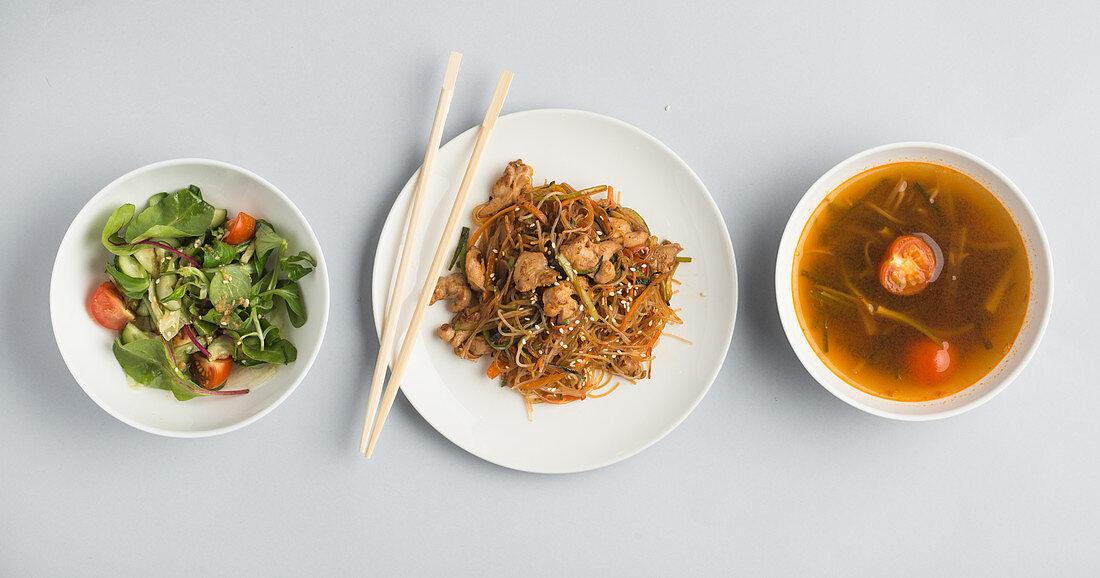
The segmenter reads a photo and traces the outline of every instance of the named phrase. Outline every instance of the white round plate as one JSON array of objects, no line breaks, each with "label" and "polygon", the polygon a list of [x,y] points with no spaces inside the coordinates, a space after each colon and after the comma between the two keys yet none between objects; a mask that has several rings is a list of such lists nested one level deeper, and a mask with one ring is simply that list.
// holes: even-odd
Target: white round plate
[{"label": "white round plate", "polygon": [[[174,437],[204,437],[229,432],[253,422],[270,412],[296,389],[317,356],[325,332],[329,306],[329,286],[325,261],[316,237],[303,215],[283,193],[256,174],[223,162],[201,159],[179,159],[155,163],[135,170],[115,180],[90,199],[71,224],[57,251],[50,287],[51,315],[56,342],[72,375],[88,395],[107,412],[127,424],[150,433]],[[293,328],[285,318],[278,328],[298,348],[298,361],[280,369],[273,379],[251,389],[248,394],[228,398],[200,397],[184,402],[177,401],[170,392],[149,388],[130,388],[112,352],[112,343],[118,333],[99,326],[91,318],[87,305],[94,289],[108,279],[103,269],[111,254],[101,245],[100,234],[111,213],[124,203],[133,203],[141,210],[150,196],[160,191],[174,191],[193,184],[201,188],[203,198],[216,207],[227,208],[232,215],[241,210],[270,222],[294,252],[305,250],[317,259],[317,268],[300,282],[308,319],[302,328]]]},{"label": "white round plate", "polygon": [[[678,268],[679,292],[672,302],[686,323],[666,330],[691,341],[691,345],[666,336],[655,350],[651,379],[632,385],[626,381],[610,395],[558,406],[536,405],[530,422],[521,397],[485,375],[487,363],[459,360],[433,330],[452,316],[442,302],[431,307],[425,317],[402,388],[406,397],[429,423],[458,446],[486,460],[513,469],[543,473],[578,472],[608,465],[636,454],[668,434],[692,411],[711,385],[727,353],[734,326],[737,292],[734,252],[721,214],[701,181],[677,155],[653,137],[632,126],[608,117],[582,111],[543,109],[505,115],[498,120],[470,192],[466,214],[489,197],[490,188],[508,162],[521,158],[534,169],[534,182],[565,181],[578,188],[608,183],[621,193],[621,202],[641,213],[656,236],[680,243],[694,260]],[[477,136],[475,126],[441,148],[426,197],[424,220],[413,266],[420,277],[405,290],[399,328],[406,328]],[[381,234],[373,276],[373,304],[376,327],[381,327],[385,302],[392,289],[396,258],[404,233],[415,173],[394,204]],[[446,244],[453,249],[458,234]]]}]

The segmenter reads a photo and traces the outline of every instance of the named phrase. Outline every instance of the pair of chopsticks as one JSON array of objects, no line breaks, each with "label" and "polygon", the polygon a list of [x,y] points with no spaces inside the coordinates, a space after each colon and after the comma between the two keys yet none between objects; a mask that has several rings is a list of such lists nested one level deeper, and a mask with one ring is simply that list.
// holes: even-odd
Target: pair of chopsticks
[{"label": "pair of chopsticks", "polygon": [[450,241],[455,231],[483,153],[502,107],[513,76],[512,72],[502,71],[486,115],[480,127],[472,154],[414,310],[411,322],[406,332],[383,395],[382,384],[389,366],[389,357],[393,347],[406,281],[416,244],[425,192],[428,186],[453,94],[461,57],[461,53],[451,52],[424,160],[413,191],[412,206],[395,282],[388,304],[365,417],[359,451],[369,458],[372,454],[396,396],[409,361],[414,343],[419,333],[422,319],[442,269]]}]

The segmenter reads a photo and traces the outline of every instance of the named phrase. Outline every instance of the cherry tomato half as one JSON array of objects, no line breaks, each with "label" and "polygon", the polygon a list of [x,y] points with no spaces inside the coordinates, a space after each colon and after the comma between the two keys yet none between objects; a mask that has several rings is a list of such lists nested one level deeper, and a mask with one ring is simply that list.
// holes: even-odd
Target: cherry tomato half
[{"label": "cherry tomato half", "polygon": [[940,382],[950,375],[952,364],[951,346],[946,340],[942,347],[930,340],[922,338],[917,342],[913,343],[907,351],[907,366],[910,374],[921,382],[930,384]]},{"label": "cherry tomato half", "polygon": [[888,248],[879,270],[880,282],[886,290],[897,295],[908,296],[920,292],[932,281],[936,268],[936,256],[931,246],[923,239],[917,236],[907,235],[896,238]]},{"label": "cherry tomato half", "polygon": [[204,389],[211,390],[223,384],[228,377],[232,368],[232,359],[228,358],[215,360],[209,360],[201,353],[194,353],[191,357],[191,373],[196,379],[197,384]]},{"label": "cherry tomato half", "polygon": [[124,326],[135,318],[134,314],[127,309],[124,298],[112,282],[104,282],[94,292],[89,303],[89,309],[94,320],[103,327],[113,330],[121,330]]},{"label": "cherry tomato half", "polygon": [[226,223],[227,233],[223,241],[231,245],[236,245],[244,242],[250,240],[253,236],[255,229],[256,219],[244,212],[240,212],[234,219]]}]

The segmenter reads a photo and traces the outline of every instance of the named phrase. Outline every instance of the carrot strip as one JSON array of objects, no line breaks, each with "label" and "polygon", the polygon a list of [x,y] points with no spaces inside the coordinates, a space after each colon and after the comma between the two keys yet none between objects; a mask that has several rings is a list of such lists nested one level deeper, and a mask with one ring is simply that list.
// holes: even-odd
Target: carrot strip
[{"label": "carrot strip", "polygon": [[[653,287],[660,285],[660,284],[664,279],[663,277],[658,280],[652,281],[641,293],[638,297],[633,300],[630,307],[624,317],[623,321],[619,327],[620,331],[625,330],[625,328],[630,319],[645,296]],[[667,277],[667,272],[664,277]]]},{"label": "carrot strip", "polygon": [[493,379],[497,378],[501,373],[501,369],[499,365],[495,359],[489,366],[486,374],[488,378]]},{"label": "carrot strip", "polygon": [[474,246],[480,236],[488,227],[491,224],[497,219],[503,215],[513,210],[514,205],[510,205],[492,216],[483,222],[474,233],[470,235],[467,244],[469,246]]},{"label": "carrot strip", "polygon": [[529,382],[519,385],[517,389],[524,390],[529,390],[538,388],[555,382],[565,377],[568,374],[562,373],[556,373],[554,374],[538,378]]},{"label": "carrot strip", "polygon": [[542,222],[544,226],[549,226],[549,221],[545,214],[532,204],[528,202],[523,202],[519,204],[535,216]]}]

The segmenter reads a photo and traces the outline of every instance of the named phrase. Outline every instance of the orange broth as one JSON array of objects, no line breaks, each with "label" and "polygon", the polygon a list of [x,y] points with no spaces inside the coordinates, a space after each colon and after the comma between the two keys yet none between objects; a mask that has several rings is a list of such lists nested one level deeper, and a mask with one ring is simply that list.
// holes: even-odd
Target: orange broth
[{"label": "orange broth", "polygon": [[[1030,269],[1023,240],[1009,212],[986,188],[968,176],[944,166],[917,162],[898,162],[868,169],[838,186],[815,210],[801,236],[795,254],[793,282],[795,308],[802,330],[823,362],[842,379],[869,394],[908,403],[946,398],[976,383],[994,369],[1009,351],[1022,327],[1029,299]],[[880,279],[880,266],[891,243],[903,235],[919,235],[939,246],[939,277],[916,294],[904,296],[887,291]],[[944,340],[951,359],[947,370],[930,378],[916,366],[914,350],[941,348]]]}]

